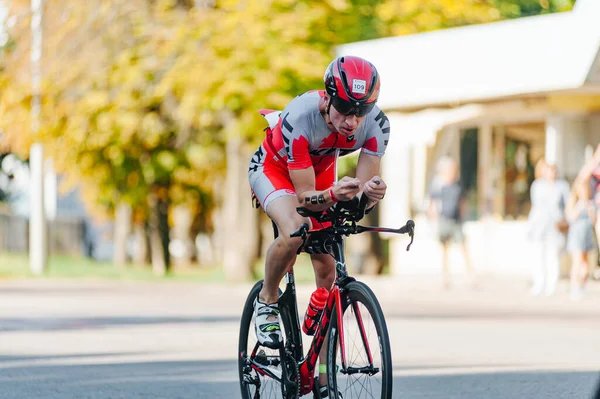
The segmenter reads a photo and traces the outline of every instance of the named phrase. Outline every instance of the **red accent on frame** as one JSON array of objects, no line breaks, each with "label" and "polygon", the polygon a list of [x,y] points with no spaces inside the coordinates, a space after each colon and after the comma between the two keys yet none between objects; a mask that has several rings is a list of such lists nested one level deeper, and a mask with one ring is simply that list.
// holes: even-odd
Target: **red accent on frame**
[{"label": "red accent on frame", "polygon": [[250,366],[256,371],[263,376],[267,376],[267,374],[259,367],[253,364]]},{"label": "red accent on frame", "polygon": [[319,354],[329,329],[323,326],[329,326],[332,312],[336,296],[339,296],[339,288],[335,285],[330,292],[325,309],[310,347],[304,361],[302,361],[299,367],[300,381],[300,395],[304,395],[310,393],[312,390],[314,382],[314,373]]},{"label": "red accent on frame", "polygon": [[346,369],[346,357],[344,339],[343,316],[343,311],[340,290],[336,289],[334,292],[335,296],[337,316],[337,322],[339,342],[339,347],[341,356],[342,364],[342,369]]},{"label": "red accent on frame", "polygon": [[364,346],[367,353],[368,360],[369,366],[373,367],[373,362],[372,355],[364,327],[362,316],[359,308],[357,303],[353,302],[352,305],[356,316]]},{"label": "red accent on frame", "polygon": [[308,362],[303,362],[299,369],[300,379],[300,396],[310,393],[312,391],[314,383],[314,367],[312,372],[309,367]]}]

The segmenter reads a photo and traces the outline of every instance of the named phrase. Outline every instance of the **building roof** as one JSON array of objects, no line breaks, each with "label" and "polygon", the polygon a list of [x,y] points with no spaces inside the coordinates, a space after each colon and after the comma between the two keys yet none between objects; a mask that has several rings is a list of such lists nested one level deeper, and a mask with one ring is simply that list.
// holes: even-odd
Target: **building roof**
[{"label": "building roof", "polygon": [[381,75],[382,87],[378,103],[381,108],[402,110],[425,108],[432,106],[449,105],[514,96],[587,88],[600,91],[600,0],[578,0],[572,11],[410,35],[345,44],[337,48],[337,55],[354,55],[363,57],[375,64]]}]

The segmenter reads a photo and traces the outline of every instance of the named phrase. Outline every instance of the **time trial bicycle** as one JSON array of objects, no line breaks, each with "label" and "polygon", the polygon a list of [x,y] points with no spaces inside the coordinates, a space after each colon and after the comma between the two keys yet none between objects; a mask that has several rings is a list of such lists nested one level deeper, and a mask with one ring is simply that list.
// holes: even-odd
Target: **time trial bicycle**
[{"label": "time trial bicycle", "polygon": [[324,212],[314,212],[302,207],[297,208],[297,212],[304,217],[312,217],[321,222],[331,222],[329,227],[310,230],[308,224],[303,224],[290,236],[301,237],[303,241],[297,252],[329,254],[335,259],[336,277],[306,356],[304,354],[297,304],[293,267],[287,272],[285,291],[280,293],[279,303],[282,331],[284,338],[279,348],[275,350],[261,346],[255,336],[253,322],[253,303],[262,287],[262,280],[256,283],[250,292],[245,303],[241,319],[238,353],[239,379],[243,399],[275,398],[294,399],[312,392],[318,397],[318,384],[315,380],[317,373],[316,366],[321,348],[327,338],[326,363],[329,398],[375,398],[388,399],[392,397],[392,358],[387,326],[381,307],[374,293],[366,284],[348,275],[344,252],[344,236],[366,232],[379,232],[409,234],[410,242],[407,247],[408,252],[413,241],[415,224],[411,219],[400,229],[356,225],[364,217],[367,199],[364,195],[361,201],[355,196],[352,201],[338,202]]}]

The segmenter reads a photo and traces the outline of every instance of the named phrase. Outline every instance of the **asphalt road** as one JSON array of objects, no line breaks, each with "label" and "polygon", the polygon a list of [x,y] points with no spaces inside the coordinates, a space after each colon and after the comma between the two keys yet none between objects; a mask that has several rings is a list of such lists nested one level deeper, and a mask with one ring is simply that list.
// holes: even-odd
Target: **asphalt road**
[{"label": "asphalt road", "polygon": [[[184,283],[141,283],[28,280],[0,280],[0,399],[53,398],[239,398],[235,356],[239,316],[249,285],[212,286]],[[367,280],[382,301],[391,337],[394,363],[394,399],[441,398],[447,399],[478,398],[502,399],[511,398],[590,398],[600,375],[600,285],[591,286],[585,299],[579,302],[569,302],[564,285],[555,297],[528,297],[525,281],[486,279],[476,291],[460,284],[449,292],[441,292],[436,284],[423,278],[406,278],[402,280]],[[311,286],[300,286],[299,299],[304,307],[311,291]]]}]

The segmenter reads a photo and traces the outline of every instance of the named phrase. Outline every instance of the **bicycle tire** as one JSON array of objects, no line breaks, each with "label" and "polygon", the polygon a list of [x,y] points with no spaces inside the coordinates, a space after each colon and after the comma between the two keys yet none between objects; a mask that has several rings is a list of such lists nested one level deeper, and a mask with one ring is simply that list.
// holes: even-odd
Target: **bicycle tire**
[{"label": "bicycle tire", "polygon": [[[244,370],[246,366],[246,359],[248,351],[252,351],[253,348],[248,348],[248,338],[252,335],[254,306],[253,305],[255,299],[262,288],[263,282],[262,280],[256,283],[250,291],[245,303],[240,323],[240,328],[238,348],[238,366],[241,395],[242,399],[253,399],[252,387],[248,384],[244,382],[245,375],[249,375]],[[260,378],[256,373],[255,377],[259,378],[259,381],[265,380],[264,382],[269,386],[264,392],[261,387],[260,397],[267,399],[282,399],[281,387],[280,383],[268,377]],[[289,316],[283,312],[280,315],[282,328],[284,325],[283,318]],[[278,294],[281,296],[281,289]]]},{"label": "bicycle tire", "polygon": [[[343,397],[344,399],[365,398],[392,399],[393,377],[391,349],[387,327],[382,309],[373,291],[365,283],[355,281],[348,284],[342,296],[342,303],[344,318],[344,336],[347,360],[347,366],[351,366],[352,362],[357,360],[349,352],[349,341],[352,337],[350,324],[354,319],[354,324],[358,327],[357,319],[353,309],[350,305],[354,303],[362,304],[361,314],[364,324],[370,320],[374,326],[377,337],[369,344],[372,354],[374,366],[377,352],[380,370],[374,376],[380,375],[381,379],[380,388],[380,394],[368,395],[364,392],[367,385],[371,388],[371,381],[356,384],[359,378],[369,378],[374,377],[359,373],[357,378],[350,374],[344,375],[341,369],[341,361],[338,361],[338,331],[337,310],[334,306],[328,339],[327,362],[327,372],[329,397],[334,398]],[[362,351],[364,356],[359,364],[368,363],[366,352],[362,343],[362,337],[359,337],[359,344],[354,343],[353,350]],[[356,328],[357,335],[361,336],[358,328]],[[367,311],[369,315],[365,314],[363,308]],[[367,336],[370,331],[366,331]]]}]

